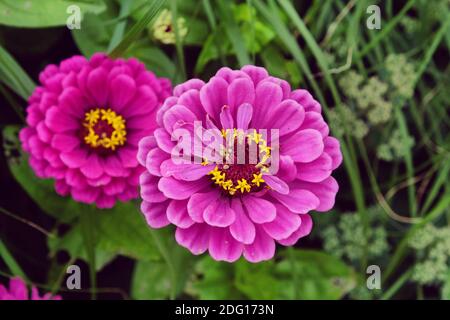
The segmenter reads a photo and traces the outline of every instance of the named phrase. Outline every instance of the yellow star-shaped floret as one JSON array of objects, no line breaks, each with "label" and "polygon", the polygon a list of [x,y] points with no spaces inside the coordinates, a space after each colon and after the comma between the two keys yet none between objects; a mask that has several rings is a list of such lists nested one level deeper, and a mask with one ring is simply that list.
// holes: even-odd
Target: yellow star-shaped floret
[{"label": "yellow star-shaped floret", "polygon": [[258,187],[259,187],[261,183],[265,182],[265,181],[262,177],[262,173],[258,173],[260,174],[253,174],[254,179],[252,180],[252,184],[253,183]]},{"label": "yellow star-shaped floret", "polygon": [[238,186],[237,184],[236,189],[241,191],[241,193],[245,193],[243,192],[245,191],[249,192],[251,190],[251,186],[247,183],[247,180],[243,178],[244,179],[238,180]]}]

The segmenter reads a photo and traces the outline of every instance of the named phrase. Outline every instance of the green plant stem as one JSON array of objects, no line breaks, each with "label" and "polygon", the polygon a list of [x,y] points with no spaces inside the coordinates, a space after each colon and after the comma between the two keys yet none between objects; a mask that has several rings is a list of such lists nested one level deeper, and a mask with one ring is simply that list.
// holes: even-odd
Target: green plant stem
[{"label": "green plant stem", "polygon": [[96,229],[95,217],[94,215],[99,213],[92,210],[89,206],[88,209],[84,210],[80,215],[81,230],[84,244],[89,264],[91,287],[91,296],[94,301],[97,297],[97,292],[96,269],[96,241],[95,237]]},{"label": "green plant stem", "polygon": [[167,265],[169,270],[171,281],[170,299],[173,300],[176,298],[177,286],[177,278],[176,269],[172,258],[165,242],[160,235],[158,230],[150,229],[150,232],[160,253]]},{"label": "green plant stem", "polygon": [[175,39],[176,43],[175,43],[177,55],[178,62],[180,69],[181,77],[181,81],[185,81],[186,79],[186,69],[182,39],[180,36],[180,29],[179,31],[177,20],[178,22],[178,17],[177,0],[171,0],[170,3],[171,10],[172,16],[172,24],[175,36]]},{"label": "green plant stem", "polygon": [[385,292],[381,297],[380,300],[388,300],[392,298],[410,278],[413,272],[413,267],[411,267],[398,278]]},{"label": "green plant stem", "polygon": [[27,278],[25,274],[8,249],[1,239],[0,240],[0,256],[3,260],[6,265],[13,274],[17,276],[20,276],[22,279],[27,280]]}]

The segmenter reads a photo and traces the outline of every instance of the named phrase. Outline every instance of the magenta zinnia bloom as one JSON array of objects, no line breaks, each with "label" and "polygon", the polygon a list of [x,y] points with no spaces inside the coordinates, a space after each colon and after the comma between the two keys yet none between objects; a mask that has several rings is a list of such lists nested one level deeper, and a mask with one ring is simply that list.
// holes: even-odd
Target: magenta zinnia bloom
[{"label": "magenta zinnia bloom", "polygon": [[31,297],[29,297],[29,293],[25,283],[20,277],[16,277],[11,279],[10,278],[9,290],[5,288],[1,283],[0,286],[0,300],[61,300],[61,296],[57,295],[53,296],[49,293],[44,294],[42,297],[40,296],[37,288],[33,286],[31,292]]},{"label": "magenta zinnia bloom", "polygon": [[[147,168],[140,178],[142,203],[141,208],[149,225],[154,228],[160,228],[173,223],[176,227],[176,241],[194,254],[200,254],[206,251],[216,260],[235,261],[242,255],[251,263],[270,259],[274,256],[276,243],[287,246],[295,245],[299,238],[309,235],[313,222],[308,212],[313,210],[321,212],[328,211],[333,207],[338,186],[331,174],[341,163],[342,157],[338,140],[329,136],[329,129],[321,114],[321,105],[305,90],[292,90],[286,81],[270,76],[264,68],[246,65],[241,70],[221,69],[206,83],[198,79],[193,79],[175,87],[173,96],[166,99],[157,116],[159,128],[139,143],[138,161]],[[196,139],[199,135],[194,126],[199,120],[202,128],[217,130],[224,137],[233,137],[231,141],[236,150],[241,147],[248,156],[252,147],[259,156],[258,161],[231,164],[212,161],[195,147],[186,149],[184,153],[198,162],[180,162],[172,156],[178,144],[173,140],[179,129],[183,129]],[[236,152],[226,146],[215,160],[225,157],[237,158]],[[272,140],[259,133],[262,129],[270,130],[274,137],[278,134],[278,145],[272,144]],[[274,170],[272,166],[276,161],[279,166]],[[207,144],[203,135],[202,148]]]},{"label": "magenta zinnia bloom", "polygon": [[49,64],[40,75],[40,86],[36,88],[29,100],[27,111],[27,127],[20,131],[20,137],[24,150],[30,154],[29,163],[39,178],[55,178],[55,189],[59,195],[70,195],[77,201],[85,203],[94,203],[101,208],[111,208],[117,200],[126,201],[138,197],[138,178],[142,170],[136,160],[138,143],[141,138],[152,133],[156,125],[155,117],[158,108],[171,91],[171,85],[168,79],[157,79],[154,74],[146,70],[144,65],[136,59],[110,59],[105,54],[97,53],[89,61],[81,56],[75,56],[61,62],[59,66]]}]

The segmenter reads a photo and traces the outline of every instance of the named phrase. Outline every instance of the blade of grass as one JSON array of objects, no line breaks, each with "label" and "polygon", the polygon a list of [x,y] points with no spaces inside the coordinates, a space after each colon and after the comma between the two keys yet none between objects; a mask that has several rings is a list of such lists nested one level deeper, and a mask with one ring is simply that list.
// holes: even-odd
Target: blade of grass
[{"label": "blade of grass", "polygon": [[109,54],[113,59],[122,56],[124,53],[137,38],[140,34],[153,20],[158,14],[164,4],[165,4],[166,0],[153,0],[147,11],[141,19],[135,23],[131,29],[127,32],[125,36],[122,40],[115,48],[111,50]]},{"label": "blade of grass", "polygon": [[177,0],[171,0],[170,5],[171,5],[172,21],[173,21],[172,25],[174,30],[175,38],[176,43],[175,43],[177,55],[178,62],[180,69],[181,76],[180,77],[181,81],[185,81],[186,79],[186,69],[182,39],[179,32],[178,25],[177,20],[178,22],[178,17]]},{"label": "blade of grass", "polygon": [[121,7],[120,8],[119,17],[120,21],[116,24],[112,37],[108,46],[108,52],[110,52],[119,44],[122,39],[125,32],[126,27],[127,23],[127,20],[121,18],[128,16],[130,12],[130,9],[132,5],[134,0],[121,0],[120,3]]},{"label": "blade of grass", "polygon": [[[204,10],[211,28],[213,33],[214,34],[217,30],[217,24],[216,19],[209,0],[204,0],[202,1],[204,9]],[[223,53],[222,47],[217,37],[214,37],[215,40],[217,48],[222,65],[227,65],[225,57]]]},{"label": "blade of grass", "polygon": [[450,193],[448,192],[441,197],[439,201],[429,213],[418,223],[411,227],[405,235],[397,246],[395,251],[390,258],[389,263],[383,274],[383,283],[385,283],[396,269],[403,259],[405,255],[408,248],[408,241],[414,236],[416,232],[422,228],[428,223],[435,220],[445,213],[448,208],[450,204]]},{"label": "blade of grass", "polygon": [[7,267],[8,267],[12,274],[19,276],[23,279],[26,280],[27,278],[25,274],[8,249],[1,239],[0,242],[0,256],[3,260]]},{"label": "blade of grass", "polygon": [[[330,74],[328,64],[324,54],[309,30],[290,2],[286,0],[278,0],[284,10],[298,30],[313,54],[318,63],[319,66],[331,91],[335,104],[339,108],[341,105],[341,98],[336,87],[334,80]],[[351,177],[355,198],[358,208],[358,212],[362,220],[367,234],[369,226],[369,221],[366,215],[363,191],[360,175],[357,169],[356,156],[354,155],[351,159],[347,156],[344,157],[344,164],[349,171]],[[343,152],[347,153],[347,146],[343,143],[342,146]],[[351,152],[352,150],[352,144],[349,140],[348,147]],[[362,268],[366,267],[364,262]]]},{"label": "blade of grass", "polygon": [[[273,14],[279,11],[272,0],[271,5],[271,10],[261,1],[256,1],[254,4],[266,20],[271,23],[281,40],[288,49],[305,74],[307,79],[310,83],[317,98],[320,102],[324,110],[325,114],[328,114],[329,110],[323,95],[313,75],[305,57],[299,47],[296,40],[289,31],[280,18],[278,14]],[[351,155],[348,145],[340,134],[335,133],[336,137],[341,141],[341,149],[343,156],[344,164],[352,186],[352,190],[359,213],[360,212],[365,212],[365,203],[361,179],[356,161]]]},{"label": "blade of grass", "polygon": [[362,58],[369,52],[377,46],[379,42],[383,40],[394,28],[398,24],[400,20],[406,13],[414,5],[416,0],[410,0],[401,10],[394,18],[390,19],[388,23],[382,27],[380,31],[373,37],[371,41],[362,48],[360,52],[355,55],[355,60],[358,60]]},{"label": "blade of grass", "polygon": [[242,34],[234,18],[233,12],[231,6],[230,1],[225,1],[221,0],[218,2],[220,9],[221,15],[226,26],[225,30],[230,41],[236,54],[239,64],[241,67],[251,62],[250,58],[248,54]]},{"label": "blade of grass", "polygon": [[25,119],[22,108],[21,107],[7,89],[0,83],[0,94],[2,94],[5,98],[9,106],[12,108],[22,121],[23,122],[25,122]]},{"label": "blade of grass", "polygon": [[27,100],[34,90],[36,85],[10,54],[0,45],[0,81],[10,88],[21,97],[25,100]]},{"label": "blade of grass", "polygon": [[89,265],[90,274],[91,290],[91,296],[94,301],[97,296],[97,290],[96,267],[96,253],[95,246],[96,248],[95,232],[96,234],[95,225],[95,214],[98,213],[88,209],[80,213],[80,219],[81,227],[81,231]]}]

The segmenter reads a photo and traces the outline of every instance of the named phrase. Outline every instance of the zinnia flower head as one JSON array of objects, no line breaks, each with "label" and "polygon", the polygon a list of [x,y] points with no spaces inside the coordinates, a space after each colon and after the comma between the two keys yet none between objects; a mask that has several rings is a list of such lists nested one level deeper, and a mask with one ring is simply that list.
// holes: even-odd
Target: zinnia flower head
[{"label": "zinnia flower head", "polygon": [[77,202],[94,203],[101,208],[108,208],[113,206],[117,200],[126,201],[138,197],[138,177],[142,170],[136,160],[138,143],[141,138],[152,133],[156,125],[155,117],[158,108],[171,91],[170,82],[166,79],[157,79],[153,73],[146,70],[144,65],[136,59],[110,59],[105,54],[97,53],[89,61],[81,56],[75,56],[61,62],[59,66],[49,64],[40,75],[40,84],[30,97],[26,121],[28,126],[21,130],[20,137],[24,150],[30,154],[29,162],[38,177],[55,179],[55,189],[61,195],[71,195]]},{"label": "zinnia flower head", "polygon": [[187,248],[194,254],[200,254],[206,251],[216,260],[235,261],[242,255],[251,263],[270,259],[274,256],[276,243],[287,246],[294,245],[300,238],[309,234],[312,227],[312,219],[308,213],[313,210],[321,212],[328,211],[333,207],[338,185],[330,173],[340,165],[342,158],[338,140],[329,136],[329,129],[321,114],[321,105],[305,90],[292,90],[286,81],[270,76],[264,68],[246,65],[241,70],[221,69],[206,83],[198,79],[193,79],[177,86],[172,97],[167,98],[157,115],[158,129],[139,142],[138,161],[147,168],[140,178],[142,203],[141,208],[150,227],[159,228],[172,224],[176,226],[175,236],[178,243]]},{"label": "zinnia flower head", "polygon": [[22,279],[18,277],[13,277],[15,278],[10,279],[9,290],[4,286],[0,283],[0,300],[61,300],[61,296],[57,295],[53,296],[51,293],[47,293],[42,296],[40,296],[37,288],[33,286],[31,292],[31,297],[29,297],[29,293],[25,283]]}]

